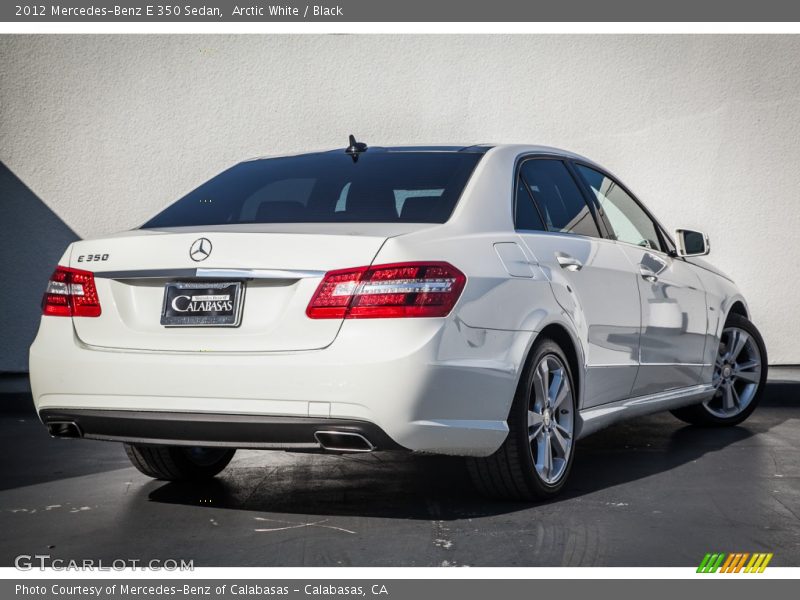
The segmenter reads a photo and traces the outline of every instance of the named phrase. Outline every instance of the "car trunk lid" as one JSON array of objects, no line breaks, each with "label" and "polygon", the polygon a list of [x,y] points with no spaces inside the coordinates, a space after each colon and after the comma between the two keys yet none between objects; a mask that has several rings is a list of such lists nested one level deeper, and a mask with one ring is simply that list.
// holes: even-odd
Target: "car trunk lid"
[{"label": "car trunk lid", "polygon": [[[147,351],[203,352],[279,352],[321,349],[333,342],[340,328],[341,320],[311,320],[306,315],[306,307],[326,271],[370,264],[387,238],[430,226],[417,224],[307,224],[229,226],[136,231],[109,238],[76,242],[71,253],[70,267],[94,272],[102,313],[96,318],[73,317],[76,334],[84,344],[99,347]],[[199,323],[193,310],[181,312],[194,299],[200,301],[193,306],[211,310],[196,314],[217,314],[215,302],[235,302],[235,287],[239,287],[240,313],[224,323]],[[178,319],[165,319],[165,307],[169,305],[179,310],[166,310]],[[166,287],[172,286],[171,295],[165,299]],[[189,326],[180,320],[190,315]]]}]

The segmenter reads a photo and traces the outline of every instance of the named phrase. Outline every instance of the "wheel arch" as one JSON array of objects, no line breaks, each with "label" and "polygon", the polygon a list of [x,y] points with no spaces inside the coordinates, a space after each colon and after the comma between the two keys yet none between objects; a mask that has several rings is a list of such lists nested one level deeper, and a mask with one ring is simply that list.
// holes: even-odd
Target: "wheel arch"
[{"label": "wheel arch", "polygon": [[736,314],[748,319],[749,321],[750,317],[747,308],[747,307],[742,299],[736,299],[732,304],[728,311],[726,318],[727,321],[728,316],[732,314]]},{"label": "wheel arch", "polygon": [[582,347],[576,335],[566,324],[559,321],[553,321],[542,327],[532,338],[527,350],[518,379],[518,386],[522,384],[522,375],[528,367],[532,359],[532,351],[537,341],[543,338],[551,339],[558,344],[566,356],[573,378],[573,383],[576,389],[577,404],[579,409],[582,404],[584,375],[583,370],[584,360]]}]

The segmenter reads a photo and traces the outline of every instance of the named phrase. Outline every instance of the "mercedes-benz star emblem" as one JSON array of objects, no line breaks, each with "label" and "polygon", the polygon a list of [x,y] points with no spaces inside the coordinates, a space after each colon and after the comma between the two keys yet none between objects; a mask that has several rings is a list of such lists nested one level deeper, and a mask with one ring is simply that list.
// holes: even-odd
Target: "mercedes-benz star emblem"
[{"label": "mercedes-benz star emblem", "polygon": [[211,254],[212,248],[212,243],[206,238],[200,238],[191,245],[189,254],[192,260],[199,262],[205,260]]}]

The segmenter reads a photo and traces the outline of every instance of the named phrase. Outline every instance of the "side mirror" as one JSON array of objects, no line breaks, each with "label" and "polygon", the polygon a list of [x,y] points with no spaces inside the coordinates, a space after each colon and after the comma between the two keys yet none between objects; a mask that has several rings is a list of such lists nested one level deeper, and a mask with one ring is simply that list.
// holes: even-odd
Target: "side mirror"
[{"label": "side mirror", "polygon": [[687,229],[676,229],[677,255],[683,257],[703,256],[709,254],[710,250],[710,245],[708,237],[705,233]]}]

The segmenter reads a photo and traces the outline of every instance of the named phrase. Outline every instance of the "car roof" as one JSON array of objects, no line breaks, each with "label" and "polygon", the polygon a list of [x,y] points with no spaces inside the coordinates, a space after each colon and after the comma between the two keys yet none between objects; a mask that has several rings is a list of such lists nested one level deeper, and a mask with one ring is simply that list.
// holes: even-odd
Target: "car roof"
[{"label": "car roof", "polygon": [[[471,145],[455,144],[404,146],[368,146],[369,151],[378,152],[451,152],[484,154],[494,149],[499,150],[509,150],[517,154],[544,154],[583,161],[588,163],[595,164],[592,160],[571,151],[544,145],[520,144],[501,144],[481,143]],[[342,152],[341,148],[327,150],[331,153]]]},{"label": "car roof", "polygon": [[[464,145],[462,144],[454,145],[428,145],[406,146],[368,146],[368,150],[374,152],[448,152],[475,153],[484,154],[494,146],[483,144]],[[337,148],[326,151],[330,153],[341,152],[343,148]]]},{"label": "car roof", "polygon": [[[525,154],[542,154],[577,160],[596,165],[595,161],[573,152],[551,146],[524,144],[502,144],[481,143],[477,144],[454,144],[387,146],[368,146],[368,152],[387,153],[418,152],[443,153],[464,153],[485,154],[492,150],[509,152],[516,155]],[[246,159],[245,162],[264,159],[327,153],[341,153],[345,148],[340,147],[300,152],[291,152],[286,154],[259,156]]]}]

